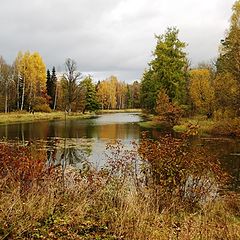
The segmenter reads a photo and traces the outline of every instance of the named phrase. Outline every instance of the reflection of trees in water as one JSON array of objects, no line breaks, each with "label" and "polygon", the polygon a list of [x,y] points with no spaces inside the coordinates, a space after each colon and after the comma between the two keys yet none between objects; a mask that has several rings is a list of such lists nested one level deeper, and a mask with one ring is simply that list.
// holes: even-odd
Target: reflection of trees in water
[{"label": "reflection of trees in water", "polygon": [[63,139],[56,139],[53,141],[48,141],[47,144],[47,165],[50,166],[63,166],[61,167],[65,168],[65,166],[70,165],[80,168],[88,163],[88,159],[92,152],[92,147],[89,143],[87,146],[82,144],[78,146],[73,144],[74,143],[66,143],[66,139],[62,142]]},{"label": "reflection of trees in water", "polygon": [[70,148],[66,148],[62,154],[61,153],[61,158],[65,158],[66,160],[66,165],[78,165],[86,162],[90,154],[90,152],[83,149]]},{"label": "reflection of trees in water", "polygon": [[[231,176],[232,176],[231,181],[229,184],[231,189],[235,191],[240,189],[240,141],[236,139],[226,138],[219,138],[208,136],[210,137],[195,137],[190,139],[188,144],[189,148],[188,150],[188,154],[195,151],[195,149],[202,149],[199,154],[205,152],[207,156],[218,158],[220,163],[221,168],[225,171]],[[162,139],[166,133],[163,131],[158,131],[157,129],[153,129],[149,134],[150,138],[155,139]],[[176,138],[180,138],[180,134],[174,134]]]},{"label": "reflection of trees in water", "polygon": [[239,190],[240,188],[240,153],[239,155],[240,148],[240,144],[236,139],[224,138],[201,138],[192,143],[193,145],[200,144],[209,152],[209,154],[217,156],[221,164],[221,167],[232,176],[230,187],[234,190]]},{"label": "reflection of trees in water", "polygon": [[139,128],[137,125],[131,124],[110,124],[108,125],[100,125],[97,129],[97,133],[98,138],[107,139],[126,139],[139,138]]}]

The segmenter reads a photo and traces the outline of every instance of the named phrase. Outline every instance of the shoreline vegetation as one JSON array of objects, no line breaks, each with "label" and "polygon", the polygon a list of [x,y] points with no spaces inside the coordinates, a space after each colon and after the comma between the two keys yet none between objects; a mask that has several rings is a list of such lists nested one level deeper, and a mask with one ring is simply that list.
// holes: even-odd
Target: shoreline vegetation
[{"label": "shoreline vegetation", "polygon": [[[68,120],[79,119],[90,119],[96,117],[101,114],[122,113],[139,113],[144,120],[138,123],[139,126],[148,129],[156,128],[162,130],[170,129],[164,121],[160,122],[157,115],[143,113],[141,109],[113,109],[111,110],[100,110],[90,113],[75,113],[77,112],[66,113],[62,111],[57,111],[48,113],[42,112],[35,112],[34,114],[24,111],[13,112],[7,113],[0,113],[0,124],[10,124],[26,122],[44,121],[59,120],[64,120],[66,115]],[[172,127],[173,131],[178,133],[182,133],[186,131],[190,125],[195,126],[200,136],[209,135],[223,136],[236,137],[240,137],[240,121],[238,118],[221,120],[209,119],[203,115],[196,115],[191,117],[184,117],[180,119],[179,123]]]},{"label": "shoreline vegetation", "polygon": [[1,113],[0,116],[0,124],[11,124],[25,122],[43,121],[58,120],[63,120],[65,119],[65,115],[67,116],[67,119],[83,119],[90,118],[94,116],[94,114],[87,113],[87,114],[78,113],[74,113],[66,114],[64,113],[66,112],[58,111],[49,113],[41,112],[36,112],[33,114],[28,112],[22,111],[23,112],[19,111],[20,112],[12,112],[5,114],[6,113]]},{"label": "shoreline vegetation", "polygon": [[66,115],[67,119],[88,119],[93,118],[100,114],[115,113],[124,113],[124,112],[128,113],[132,112],[136,112],[140,113],[142,109],[123,109],[119,110],[100,110],[92,113],[88,112],[83,114],[83,113],[72,112],[67,114],[65,112],[61,111],[57,111],[48,113],[42,112],[35,112],[34,114],[24,111],[13,112],[7,113],[0,113],[0,124],[11,124],[23,122],[43,121],[58,120],[64,120]]},{"label": "shoreline vegetation", "polygon": [[240,137],[240,120],[239,118],[227,119],[223,119],[217,120],[213,118],[207,118],[207,116],[203,115],[197,115],[189,117],[184,117],[179,120],[179,123],[171,127],[168,126],[166,122],[158,120],[158,117],[152,114],[144,114],[142,115],[145,120],[139,123],[140,126],[144,128],[149,129],[155,128],[161,130],[167,130],[172,129],[174,132],[178,133],[182,133],[186,131],[189,127],[190,126],[194,126],[197,131],[199,136],[200,136],[210,135],[215,136]]},{"label": "shoreline vegetation", "polygon": [[[28,146],[12,146],[5,144],[0,144],[0,184],[1,188],[0,201],[0,233],[1,239],[58,239],[63,240],[84,239],[88,240],[95,239],[115,240],[126,239],[132,240],[179,239],[229,239],[234,240],[240,238],[240,199],[238,193],[221,190],[228,180],[227,176],[219,169],[218,164],[211,155],[198,146],[192,149],[186,149],[187,139],[180,141],[169,136],[161,138],[160,142],[144,139],[135,151],[124,151],[121,145],[109,145],[110,153],[109,158],[104,168],[97,170],[89,166],[83,171],[70,166],[65,169],[46,167],[44,150],[39,151],[34,145]],[[144,171],[136,174],[136,151],[139,152],[143,161],[138,163]],[[185,185],[190,175],[194,184]],[[222,194],[215,193],[217,185]]]}]

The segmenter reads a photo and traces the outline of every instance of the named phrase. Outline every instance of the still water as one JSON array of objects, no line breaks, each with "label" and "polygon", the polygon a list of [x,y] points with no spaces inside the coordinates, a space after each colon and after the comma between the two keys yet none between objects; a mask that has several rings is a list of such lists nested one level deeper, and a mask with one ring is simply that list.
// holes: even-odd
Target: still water
[{"label": "still water", "polygon": [[[47,152],[48,164],[52,164],[56,165],[61,164],[61,160],[64,152],[66,159],[66,163],[80,168],[85,161],[89,161],[98,168],[102,166],[106,159],[106,145],[113,144],[119,139],[127,148],[131,148],[131,142],[138,142],[141,137],[141,132],[147,130],[140,127],[138,124],[142,119],[138,113],[116,113],[101,115],[93,119],[76,120],[58,121],[60,120],[12,124],[0,125],[0,138],[2,141],[15,142],[24,145],[32,142],[38,146],[39,150],[43,150]],[[209,154],[217,154],[221,161],[222,166],[234,177],[233,184],[234,189],[240,189],[240,139],[224,138],[218,138],[210,136],[196,139],[193,143],[209,148]],[[161,137],[161,132],[153,128],[151,135],[156,138]]]},{"label": "still water", "polygon": [[25,145],[31,142],[38,145],[41,149],[45,148],[48,152],[48,160],[55,163],[56,165],[60,163],[62,152],[67,150],[67,164],[78,166],[82,161],[87,160],[93,163],[97,167],[103,165],[105,160],[105,150],[107,144],[113,144],[117,140],[121,140],[125,146],[130,146],[132,141],[138,141],[141,131],[138,122],[142,120],[138,113],[115,113],[101,115],[93,119],[76,120],[58,121],[60,120],[13,124],[5,125],[0,125],[0,137],[3,141],[14,142]]}]

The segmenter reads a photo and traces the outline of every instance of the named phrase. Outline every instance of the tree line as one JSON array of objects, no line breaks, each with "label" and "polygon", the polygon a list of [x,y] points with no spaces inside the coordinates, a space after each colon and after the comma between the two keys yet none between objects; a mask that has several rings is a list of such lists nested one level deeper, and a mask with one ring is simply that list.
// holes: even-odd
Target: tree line
[{"label": "tree line", "polygon": [[141,82],[141,91],[140,95],[142,108],[149,112],[156,113],[166,120],[171,121],[174,117],[178,118],[180,112],[187,115],[194,114],[204,114],[209,118],[214,117],[219,119],[224,118],[240,116],[240,24],[240,1],[238,0],[233,6],[231,19],[229,28],[224,39],[220,41],[219,55],[216,60],[209,63],[200,63],[196,68],[191,68],[185,51],[186,43],[179,40],[178,35],[179,31],[175,28],[168,28],[164,35],[156,36],[157,42],[156,48],[153,53],[153,59],[149,62],[149,66],[144,73]]},{"label": "tree line", "polygon": [[136,108],[140,108],[140,83],[136,81],[131,85],[119,80],[114,75],[104,80],[94,83],[92,76],[84,76],[78,71],[76,62],[68,57],[65,62],[65,72],[60,75],[56,73],[55,67],[46,70],[46,66],[40,54],[36,52],[32,53],[28,51],[24,53],[19,52],[12,65],[7,64],[4,59],[0,56],[0,112],[7,112],[22,110],[33,112],[35,111],[48,112],[56,110],[81,112],[90,111],[94,111],[98,109],[115,109]]},{"label": "tree line", "polygon": [[218,58],[210,63],[201,63],[196,67],[192,69],[185,50],[187,44],[178,39],[179,30],[175,27],[167,29],[165,33],[156,37],[157,43],[153,55],[153,59],[148,63],[148,67],[144,72],[141,81],[130,84],[118,80],[116,76],[111,76],[104,80],[94,83],[92,76],[84,76],[78,71],[76,62],[70,58],[65,61],[65,72],[60,76],[56,76],[55,68],[46,71],[46,67],[39,53],[19,52],[13,64],[9,65],[0,56],[0,111],[8,112],[17,110],[40,111],[49,112],[53,110],[62,110],[84,112],[99,109],[112,109],[141,108],[148,112],[158,114],[161,118],[173,123],[183,114],[187,115],[194,114],[204,114],[209,118],[214,117],[218,118],[235,117],[240,116],[240,0],[238,0],[233,4],[230,26],[224,39],[220,40],[220,47]]}]

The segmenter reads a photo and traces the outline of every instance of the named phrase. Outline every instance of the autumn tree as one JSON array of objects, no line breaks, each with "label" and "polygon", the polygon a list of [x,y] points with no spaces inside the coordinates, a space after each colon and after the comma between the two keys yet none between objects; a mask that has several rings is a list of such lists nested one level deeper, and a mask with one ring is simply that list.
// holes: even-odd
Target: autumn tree
[{"label": "autumn tree", "polygon": [[96,89],[92,79],[91,76],[86,76],[81,82],[79,86],[80,87],[81,97],[80,101],[82,102],[82,111],[83,113],[86,111],[94,111],[98,109],[99,107],[99,105],[96,94]]},{"label": "autumn tree", "polygon": [[108,82],[105,80],[104,80],[100,82],[97,87],[97,97],[99,102],[101,106],[101,109],[109,109],[111,104],[110,105],[109,97],[109,93]]},{"label": "autumn tree", "polygon": [[237,0],[233,6],[232,10],[232,14],[231,18],[230,27],[227,33],[225,38],[221,42],[220,51],[220,55],[217,61],[217,69],[219,73],[231,73],[238,82],[240,83],[240,33],[240,1],[238,0]]},{"label": "autumn tree", "polygon": [[13,86],[13,78],[12,67],[7,64],[3,58],[3,57],[0,56],[0,96],[2,99],[3,100],[2,103],[4,103],[4,109],[5,113],[7,113],[9,109],[9,101],[11,101],[11,89]]},{"label": "autumn tree", "polygon": [[220,54],[217,60],[217,75],[214,86],[215,90],[216,99],[215,101],[216,105],[216,109],[220,112],[222,116],[230,115],[234,116],[239,115],[240,103],[239,99],[240,99],[240,51],[240,1],[238,0],[234,4],[232,10],[232,14],[230,23],[230,27],[226,34],[225,39],[221,40]]},{"label": "autumn tree", "polygon": [[114,76],[112,76],[108,78],[107,79],[100,82],[97,87],[97,94],[98,100],[100,104],[102,109],[114,109],[116,108],[117,100],[116,93],[117,89],[117,85],[118,79]]},{"label": "autumn tree", "polygon": [[164,89],[161,89],[158,94],[157,97],[155,113],[156,112],[158,116],[158,121],[163,122],[169,126],[172,127],[178,123],[182,113],[181,109],[175,104],[172,102]]},{"label": "autumn tree", "polygon": [[22,87],[23,81],[22,77],[20,73],[20,69],[21,69],[20,65],[23,55],[24,54],[20,51],[15,59],[13,64],[14,74],[14,79],[16,87],[16,97],[15,95],[16,101],[16,109],[19,110],[20,110],[21,100]]},{"label": "autumn tree", "polygon": [[78,85],[78,81],[81,77],[81,73],[77,71],[77,65],[75,61],[69,58],[67,60],[66,58],[65,65],[66,73],[63,74],[62,85],[63,83],[63,88],[65,88],[65,95],[66,103],[66,107],[69,112],[72,110],[72,106],[77,97]]},{"label": "autumn tree", "polygon": [[58,82],[57,83],[57,91],[56,108],[54,109],[61,110],[65,111],[67,108],[67,98],[66,100],[67,92],[67,88],[66,90],[67,85],[65,79],[62,78],[64,77],[60,77]]},{"label": "autumn tree", "polygon": [[17,85],[19,102],[20,110],[26,109],[26,105],[28,105],[28,109],[32,109],[34,100],[37,97],[44,97],[46,90],[46,68],[44,63],[40,55],[36,52],[32,54],[30,52],[23,53],[19,53],[15,61],[15,69],[16,69],[15,73],[17,77],[18,81]]},{"label": "autumn tree", "polygon": [[129,84],[127,85],[126,102],[127,102],[126,104],[128,108],[140,108],[140,88],[141,86],[139,82],[138,81],[134,81],[133,84]]},{"label": "autumn tree", "polygon": [[196,108],[200,111],[206,114],[210,117],[213,114],[214,96],[213,79],[211,79],[211,74],[209,69],[195,69],[190,71],[190,81],[189,88],[190,96]]},{"label": "autumn tree", "polygon": [[239,93],[240,91],[238,82],[231,73],[220,73],[222,74],[218,74],[214,81],[215,102],[215,106],[217,117],[232,117],[237,115],[238,114],[239,104]]},{"label": "autumn tree", "polygon": [[186,44],[178,39],[178,33],[179,31],[175,28],[168,28],[165,34],[158,36],[156,36],[157,40],[157,44],[155,50],[153,54],[154,58],[149,64],[149,69],[144,72],[141,83],[141,99],[142,107],[147,110],[154,111],[156,105],[156,101],[157,95],[160,89],[165,89],[166,93],[169,97],[171,101],[177,102],[181,104],[185,102],[186,86],[186,80],[188,63],[186,58],[186,54],[184,51]]},{"label": "autumn tree", "polygon": [[117,100],[116,96],[117,86],[118,81],[117,77],[113,76],[110,76],[108,80],[109,84],[109,97],[111,109],[115,109],[117,104]]},{"label": "autumn tree", "polygon": [[126,82],[117,81],[116,86],[116,108],[119,109],[123,109],[127,106],[125,106],[126,102],[127,86],[125,83]]}]

